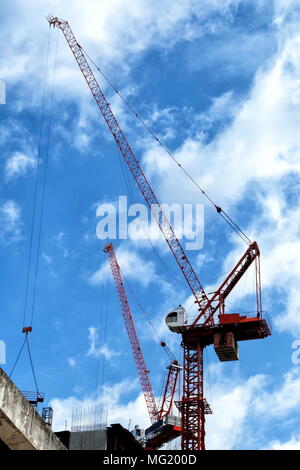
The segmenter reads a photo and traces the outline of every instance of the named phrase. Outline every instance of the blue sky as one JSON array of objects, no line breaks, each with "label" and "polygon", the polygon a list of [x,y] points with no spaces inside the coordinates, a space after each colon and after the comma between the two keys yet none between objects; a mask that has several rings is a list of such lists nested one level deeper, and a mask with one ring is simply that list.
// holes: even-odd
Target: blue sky
[{"label": "blue sky", "polygon": [[[300,405],[300,366],[292,362],[292,343],[300,337],[299,185],[300,181],[299,148],[300,88],[299,7],[296,1],[231,0],[198,1],[185,0],[176,5],[169,0],[115,1],[96,2],[45,0],[42,5],[36,0],[27,1],[26,10],[20,0],[1,3],[3,53],[0,79],[6,83],[6,104],[1,106],[0,139],[1,153],[0,226],[2,327],[0,337],[7,345],[7,363],[2,367],[9,372],[21,346],[25,292],[37,158],[40,141],[40,179],[37,209],[41,207],[41,186],[48,151],[48,162],[32,332],[30,340],[39,386],[54,409],[56,430],[70,424],[74,407],[86,407],[102,399],[110,423],[149,425],[149,421],[114,288],[103,249],[105,242],[96,238],[96,208],[99,203],[116,203],[120,195],[128,195],[117,149],[93,101],[61,32],[52,29],[50,36],[45,18],[49,12],[69,21],[78,40],[176,157],[219,204],[230,213],[250,237],[260,244],[262,256],[263,305],[272,320],[273,336],[265,340],[240,344],[240,362],[219,364],[212,348],[205,350],[205,391],[215,414],[207,418],[207,447],[221,449],[300,448],[298,409]],[[162,150],[136,121],[101,77],[99,82],[161,202],[204,204],[205,224],[203,249],[189,252],[189,257],[208,291],[241,256],[245,248]],[[178,337],[165,329],[164,316],[178,303],[191,307],[190,293],[164,242],[155,241],[158,258],[146,240],[115,240],[121,267],[152,322],[179,359],[181,355]],[[168,360],[130,292],[129,297],[155,393],[159,395],[162,376]],[[229,309],[246,309],[252,294],[252,273],[248,274],[228,304]],[[48,39],[50,45],[44,118],[46,125],[53,91],[51,133],[48,147],[46,127],[39,139]],[[25,353],[12,376],[22,390],[35,387]],[[26,322],[30,320],[35,265],[32,261]],[[143,202],[138,190],[128,174],[134,202]],[[37,253],[38,223],[34,231],[33,262]]]}]

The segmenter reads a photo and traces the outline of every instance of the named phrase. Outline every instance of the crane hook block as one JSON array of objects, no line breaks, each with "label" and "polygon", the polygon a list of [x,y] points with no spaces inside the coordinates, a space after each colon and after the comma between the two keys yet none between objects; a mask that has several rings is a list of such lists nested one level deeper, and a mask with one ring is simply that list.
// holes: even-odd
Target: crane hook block
[{"label": "crane hook block", "polygon": [[24,327],[23,326],[22,333],[26,333],[27,334],[32,331],[32,327],[30,326],[28,327]]}]

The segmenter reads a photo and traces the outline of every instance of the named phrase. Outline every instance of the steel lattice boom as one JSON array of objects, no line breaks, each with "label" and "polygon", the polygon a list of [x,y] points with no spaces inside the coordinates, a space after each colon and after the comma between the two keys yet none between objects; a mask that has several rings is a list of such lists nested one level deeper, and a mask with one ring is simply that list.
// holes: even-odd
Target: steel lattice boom
[{"label": "steel lattice boom", "polygon": [[147,369],[145,363],[139,341],[135,328],[133,319],[123,282],[121,273],[112,244],[107,244],[104,251],[107,253],[117,292],[129,339],[137,369],[141,385],[145,398],[151,422],[154,423],[157,419],[158,412],[153,392],[149,378],[149,374]]},{"label": "steel lattice boom", "polygon": [[196,326],[200,318],[205,315],[205,310],[210,312],[203,325],[204,326],[215,323],[211,320],[218,309],[222,313],[224,302],[227,297],[254,261],[256,262],[256,282],[257,304],[258,314],[261,315],[262,311],[261,298],[260,275],[260,266],[259,259],[260,253],[259,248],[256,242],[253,242],[247,249],[245,253],[217,290],[202,309],[197,317],[196,317],[191,326]]},{"label": "steel lattice boom", "polygon": [[[145,443],[147,449],[155,449],[160,447],[167,442],[178,437],[181,433],[181,426],[175,425],[171,423],[164,424],[164,418],[171,417],[175,394],[179,381],[180,372],[182,368],[175,359],[168,368],[167,378],[161,406],[158,411],[149,377],[149,373],[146,367],[141,348],[135,328],[132,314],[129,305],[120,268],[118,264],[113,245],[111,243],[106,245],[104,251],[107,253],[118,296],[120,303],[121,309],[137,369],[140,381],[144,395],[151,422],[154,427],[154,432],[155,436],[150,432],[150,437],[146,438]],[[151,431],[151,427],[147,429]]]},{"label": "steel lattice boom", "polygon": [[[49,24],[57,27],[61,29],[77,62],[84,77],[101,112],[133,176],[139,187],[171,250],[182,272],[188,283],[198,305],[201,311],[208,301],[208,298],[197,275],[190,263],[180,243],[175,234],[142,170],[139,163],[127,141],[100,87],[94,74],[89,65],[84,53],[77,41],[67,21],[64,21],[56,17],[48,16]],[[206,309],[204,315],[205,320],[210,312]]]},{"label": "steel lattice boom", "polygon": [[179,381],[179,375],[182,368],[175,359],[168,368],[168,372],[166,381],[164,394],[162,400],[161,406],[158,415],[158,420],[159,420],[172,413],[172,409],[177,385]]}]

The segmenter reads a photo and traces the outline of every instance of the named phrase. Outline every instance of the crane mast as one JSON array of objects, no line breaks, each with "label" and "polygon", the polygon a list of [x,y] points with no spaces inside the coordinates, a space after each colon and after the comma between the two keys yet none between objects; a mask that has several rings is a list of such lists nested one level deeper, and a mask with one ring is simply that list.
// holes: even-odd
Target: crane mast
[{"label": "crane mast", "polygon": [[[182,416],[182,450],[205,450],[205,414],[210,414],[211,410],[203,394],[203,351],[206,346],[213,343],[220,360],[237,360],[236,341],[263,338],[271,334],[267,321],[262,319],[260,280],[259,249],[256,242],[250,243],[245,253],[225,280],[213,295],[209,299],[183,248],[176,236],[155,195],[142,169],[118,123],[102,91],[81,47],[78,43],[67,21],[64,21],[51,15],[47,18],[50,25],[61,29],[97,104],[118,146],[125,161],[129,168],[164,236],[185,278],[194,297],[199,312],[191,324],[170,321],[168,325],[171,330],[182,334],[182,345],[184,353],[183,399],[177,403]],[[225,300],[230,293],[253,262],[255,262],[257,314],[255,318],[233,314],[225,314],[224,310]],[[144,385],[151,412],[151,419],[155,421],[157,411],[148,386],[150,382],[144,376]],[[219,322],[215,322],[214,315],[219,312]],[[144,374],[146,369],[141,366]]]}]

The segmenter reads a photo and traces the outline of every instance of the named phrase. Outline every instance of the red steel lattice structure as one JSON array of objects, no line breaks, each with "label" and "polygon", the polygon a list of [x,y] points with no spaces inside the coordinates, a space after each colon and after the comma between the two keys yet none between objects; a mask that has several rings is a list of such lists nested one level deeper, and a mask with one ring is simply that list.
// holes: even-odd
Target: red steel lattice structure
[{"label": "red steel lattice structure", "polygon": [[[222,283],[202,309],[200,309],[200,313],[195,318],[191,326],[196,326],[200,319],[204,316],[205,320],[202,326],[211,325],[214,323],[213,316],[219,309],[219,313],[223,313],[225,300],[254,261],[255,261],[256,279],[256,301],[258,311],[261,315],[262,309],[260,279],[260,264],[259,259],[260,253],[259,248],[256,242],[252,242],[242,257],[231,271],[230,273]],[[209,315],[205,316],[205,311],[209,311]]]},{"label": "red steel lattice structure", "polygon": [[146,440],[145,444],[147,449],[156,449],[160,447],[164,444],[177,437],[181,434],[181,427],[170,424],[164,427],[162,422],[165,417],[171,415],[173,406],[175,393],[179,382],[179,375],[181,368],[175,359],[168,368],[168,373],[164,393],[162,399],[162,405],[158,411],[149,377],[149,373],[146,367],[137,334],[135,329],[133,317],[129,305],[120,268],[118,264],[113,245],[110,243],[105,246],[104,251],[107,253],[118,296],[128,335],[145,399],[150,418],[152,424],[160,424],[163,426],[156,434],[156,436]]},{"label": "red steel lattice structure", "polygon": [[167,415],[171,414],[173,406],[176,389],[177,385],[179,382],[179,375],[181,368],[178,364],[178,361],[174,360],[168,368],[168,372],[166,382],[165,390],[160,408],[158,415],[158,420],[162,419]]},{"label": "red steel lattice structure", "polygon": [[64,21],[56,17],[48,16],[49,24],[57,27],[61,29],[96,102],[130,170],[158,224],[181,270],[187,281],[199,307],[203,307],[208,302],[208,298],[197,275],[189,261],[183,249],[161,207],[147,179],[142,170],[138,160],[135,156],[108,103],[85,56],[72,31],[67,21]]},{"label": "red steel lattice structure", "polygon": [[205,449],[205,417],[204,410],[203,387],[203,350],[200,345],[196,350],[187,349],[184,344],[184,380],[183,385],[184,389],[183,398],[181,405],[182,423],[183,429],[188,428],[188,432],[183,436],[185,450],[189,448],[193,450],[198,448]]},{"label": "red steel lattice structure", "polygon": [[[193,294],[199,313],[191,325],[185,327],[182,332],[182,345],[184,349],[184,380],[182,401],[178,405],[181,410],[183,426],[182,433],[182,450],[205,450],[204,433],[205,414],[211,413],[209,406],[203,396],[203,348],[213,343],[214,334],[219,332],[223,327],[222,323],[215,324],[214,314],[219,310],[219,315],[224,314],[224,301],[249,267],[255,260],[256,272],[257,322],[247,318],[234,326],[237,330],[239,340],[262,338],[268,336],[270,332],[266,322],[261,320],[262,311],[261,306],[259,257],[259,250],[256,242],[250,244],[246,252],[213,296],[209,299],[161,207],[123,133],[90,67],[83,51],[76,39],[68,23],[54,16],[48,16],[48,21],[50,25],[61,29],[98,106],[120,150],[122,155],[142,193],[164,236]],[[201,319],[202,324],[198,325]]]},{"label": "red steel lattice structure", "polygon": [[107,253],[117,292],[129,339],[137,369],[141,385],[144,395],[151,422],[153,423],[157,420],[158,412],[153,392],[149,378],[148,370],[147,370],[140,345],[138,337],[136,332],[132,315],[125,290],[121,273],[112,244],[106,244],[104,251]]}]

